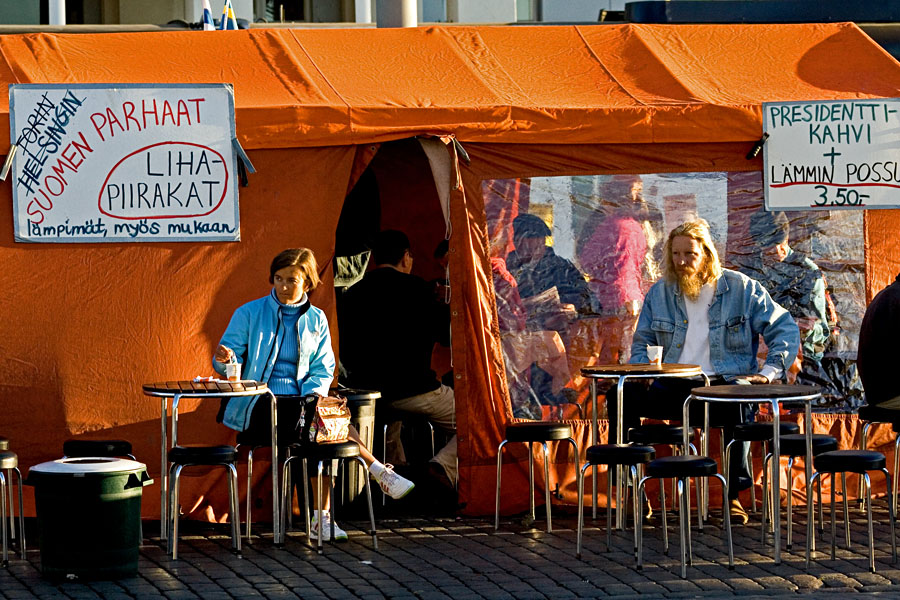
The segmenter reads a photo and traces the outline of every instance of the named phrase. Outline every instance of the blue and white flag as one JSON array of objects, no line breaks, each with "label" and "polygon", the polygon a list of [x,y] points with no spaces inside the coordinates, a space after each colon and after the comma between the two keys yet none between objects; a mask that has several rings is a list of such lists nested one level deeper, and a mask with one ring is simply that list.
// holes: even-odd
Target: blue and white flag
[{"label": "blue and white flag", "polygon": [[211,30],[215,30],[209,0],[202,0],[202,29],[205,31]]},{"label": "blue and white flag", "polygon": [[238,28],[232,5],[231,0],[226,0],[226,1],[223,7],[223,13],[220,28],[222,30],[237,30]]}]

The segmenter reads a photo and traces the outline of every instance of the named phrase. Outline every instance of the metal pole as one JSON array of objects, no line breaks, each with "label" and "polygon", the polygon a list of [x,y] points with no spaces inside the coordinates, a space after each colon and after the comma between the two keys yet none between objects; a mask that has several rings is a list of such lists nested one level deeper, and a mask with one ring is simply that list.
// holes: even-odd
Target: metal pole
[{"label": "metal pole", "polygon": [[66,25],[66,5],[65,0],[48,0],[48,25]]},{"label": "metal pole", "polygon": [[377,0],[376,5],[376,19],[378,28],[411,27],[417,27],[417,0]]},{"label": "metal pole", "polygon": [[372,9],[371,0],[355,0],[355,23],[372,23]]}]

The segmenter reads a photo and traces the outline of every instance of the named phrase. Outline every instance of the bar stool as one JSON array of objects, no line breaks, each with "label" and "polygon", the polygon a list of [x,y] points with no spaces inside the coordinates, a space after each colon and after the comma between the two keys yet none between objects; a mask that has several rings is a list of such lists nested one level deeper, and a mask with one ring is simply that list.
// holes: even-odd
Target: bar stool
[{"label": "bar stool", "polygon": [[[311,460],[317,463],[317,506],[322,507],[322,479],[324,471],[328,471],[331,479],[330,493],[330,503],[333,512],[335,506],[334,491],[337,467],[336,463],[340,463],[346,473],[346,461],[351,460],[359,464],[364,472],[365,484],[371,528],[370,532],[373,542],[373,548],[377,551],[377,536],[370,487],[368,467],[360,455],[359,443],[353,441],[316,444],[292,444],[287,448],[288,456],[284,463],[282,491],[282,513],[285,517],[285,527],[290,528],[290,509],[293,496],[290,463],[296,459],[302,459],[304,486],[309,479],[306,461]],[[304,493],[304,508],[307,538],[311,540],[309,494]],[[318,519],[318,523],[316,548],[319,554],[323,554],[323,544],[322,519]],[[335,518],[332,513],[330,539],[335,540],[334,526]]]},{"label": "bar stool", "polygon": [[[19,538],[19,547],[22,560],[26,558],[26,547],[24,526],[22,475],[18,467],[18,458],[14,452],[3,449],[0,453],[0,520],[2,524],[2,558],[4,566],[8,564],[8,548],[9,538],[7,526],[7,514],[9,518],[10,529],[14,532],[13,522],[12,483],[10,475],[14,470],[17,476],[18,494]],[[11,502],[7,504],[7,496]],[[9,493],[6,492],[9,485]]]},{"label": "bar stool", "polygon": [[559,422],[519,422],[507,425],[505,429],[505,439],[498,445],[497,460],[497,471],[495,505],[495,530],[499,529],[499,515],[502,474],[502,451],[506,444],[512,442],[520,442],[528,444],[530,500],[530,515],[533,522],[535,516],[534,469],[533,443],[541,443],[544,454],[545,495],[546,509],[547,531],[552,533],[551,506],[549,479],[549,458],[548,441],[566,441],[571,444],[575,458],[576,472],[579,472],[578,446],[572,437],[572,430],[570,425]]},{"label": "bar stool", "polygon": [[63,443],[63,450],[64,458],[91,457],[122,457],[126,456],[133,460],[137,460],[133,454],[132,444],[128,441],[124,440],[92,440],[70,439]]},{"label": "bar stool", "polygon": [[237,471],[235,465],[237,453],[234,447],[229,445],[203,446],[197,445],[177,445],[168,450],[170,488],[169,509],[170,518],[168,525],[169,530],[167,551],[171,553],[174,560],[178,559],[178,537],[180,505],[179,501],[181,472],[185,467],[196,466],[224,466],[228,472],[230,510],[229,515],[232,532],[232,544],[237,553],[241,554],[241,544],[239,527]]},{"label": "bar stool", "polygon": [[[576,556],[581,558],[583,523],[583,498],[584,474],[588,468],[600,465],[607,465],[607,552],[611,548],[612,512],[612,482],[614,469],[610,468],[621,465],[630,467],[628,471],[633,491],[633,514],[637,515],[639,508],[636,482],[639,480],[638,473],[638,466],[647,463],[655,458],[655,449],[649,446],[606,444],[600,444],[589,447],[586,451],[586,461],[578,473],[578,514]],[[635,550],[637,547],[637,534],[635,530]],[[621,510],[622,506],[616,509]]]},{"label": "bar stool", "polygon": [[[649,479],[674,478],[677,482],[677,493],[679,500],[681,555],[681,576],[685,579],[687,565],[692,563],[690,528],[690,505],[689,492],[690,478],[716,478],[722,483],[723,511],[728,549],[729,569],[734,569],[734,561],[730,517],[728,502],[728,487],[726,479],[717,472],[717,464],[715,460],[705,456],[684,455],[659,458],[648,462],[646,469],[646,476],[640,480],[638,492],[639,498],[644,498],[644,486]],[[643,514],[639,510],[637,530],[637,569],[642,569],[642,536]],[[665,507],[663,504],[662,512],[664,545],[664,551],[668,554],[668,538]],[[698,499],[698,525],[702,532],[703,526]],[[700,483],[694,483],[699,497],[700,493]]]},{"label": "bar stool", "polygon": [[[750,422],[735,425],[732,431],[733,439],[724,446],[722,456],[722,467],[725,477],[729,480],[730,470],[731,450],[733,443],[744,442],[758,442],[763,444],[762,458],[765,463],[765,457],[768,453],[768,445],[773,439],[773,422]],[[799,424],[780,422],[779,427],[781,436],[799,433]],[[766,510],[767,470],[763,471],[763,510]],[[751,482],[751,511],[756,512],[756,505],[755,484]],[[752,455],[752,445],[751,450],[748,454],[749,470],[753,478],[755,472]]]},{"label": "bar stool", "polygon": [[[632,444],[638,445],[655,446],[659,445],[670,446],[676,454],[680,452],[685,455],[691,451],[697,455],[696,449],[691,443],[687,452],[683,448],[683,428],[681,424],[676,425],[653,423],[647,423],[628,429],[626,437],[627,441]],[[664,486],[659,487],[661,505],[665,505],[665,491]],[[676,495],[676,483],[673,479],[672,491],[673,495],[673,510]]]},{"label": "bar stool", "polygon": [[[858,473],[865,484],[868,528],[868,547],[869,571],[875,573],[872,510],[871,481],[867,471],[881,471],[886,478],[888,506],[890,517],[892,563],[897,563],[897,551],[895,533],[894,498],[891,492],[891,476],[885,467],[886,461],[884,454],[875,451],[855,450],[838,450],[819,454],[814,459],[815,472],[811,478],[818,483],[822,473],[830,473],[832,478],[831,497],[831,557],[833,561],[836,555],[835,494],[834,475],[841,472],[845,532],[848,549],[850,545],[849,523],[846,482],[846,472]],[[814,530],[811,526],[812,515],[810,507],[806,561],[807,567],[809,566],[811,551],[811,540],[814,535]]]},{"label": "bar stool", "polygon": [[[792,479],[791,474],[795,457],[806,457],[806,439],[805,434],[789,434],[780,436],[780,455],[789,457],[787,469],[787,536],[785,548],[790,550],[792,546]],[[812,434],[812,453],[814,458],[818,455],[823,453],[837,450],[837,440],[832,436],[825,434]],[[771,490],[772,497],[771,502],[772,510],[780,510],[780,490]],[[821,485],[819,481],[817,487],[819,502],[819,513],[820,527],[824,527],[823,522],[823,515]],[[766,531],[769,503],[769,498],[764,495],[763,518],[763,532]],[[772,454],[768,454],[764,462],[764,487],[768,486],[766,478]],[[810,499],[811,490],[807,489],[808,505],[812,506]],[[775,494],[779,494],[779,502],[775,502]]]}]

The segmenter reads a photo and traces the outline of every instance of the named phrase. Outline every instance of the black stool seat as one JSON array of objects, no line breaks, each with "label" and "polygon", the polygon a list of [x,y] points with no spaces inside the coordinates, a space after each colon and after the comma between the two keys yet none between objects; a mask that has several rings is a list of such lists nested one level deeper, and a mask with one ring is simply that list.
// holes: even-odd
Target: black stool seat
[{"label": "black stool seat", "polygon": [[294,444],[289,447],[291,455],[300,457],[315,461],[357,457],[360,453],[359,444],[354,441],[347,441],[345,442],[328,443],[304,445],[298,444]]},{"label": "black stool seat", "polygon": [[6,450],[4,451],[0,451],[0,470],[12,469],[18,467],[18,461],[16,453]]},{"label": "black stool seat", "polygon": [[168,460],[174,464],[214,465],[224,463],[234,462],[237,457],[237,451],[233,446],[227,445],[206,446],[192,445],[183,446],[179,445],[170,449],[168,453]]},{"label": "black stool seat", "polygon": [[836,450],[817,455],[814,459],[815,471],[831,473],[842,472],[849,472],[862,473],[868,471],[885,469],[886,459],[884,454],[876,451],[854,450]]},{"label": "black stool seat", "polygon": [[655,459],[646,466],[646,473],[648,477],[663,478],[700,477],[715,475],[717,471],[717,463],[713,458],[703,456],[686,455],[688,456],[672,456]]},{"label": "black stool seat", "polygon": [[572,430],[570,425],[564,423],[554,422],[535,422],[531,423],[514,423],[506,426],[505,433],[505,439],[509,442],[540,442],[554,440],[564,440],[572,437]]},{"label": "black stool seat", "polygon": [[870,422],[885,423],[890,423],[900,425],[900,410],[883,408],[873,405],[863,405],[858,410],[858,415],[859,419]]},{"label": "black stool seat", "polygon": [[[733,432],[733,438],[737,441],[758,442],[773,440],[773,423],[769,422],[753,422],[735,425]],[[795,423],[779,423],[780,432],[782,436],[786,435],[799,433],[799,425]]]},{"label": "black stool seat", "polygon": [[9,439],[5,437],[1,436],[0,437],[0,451],[8,450],[9,448]]},{"label": "black stool seat", "polygon": [[[780,454],[783,456],[804,456],[806,453],[806,441],[805,434],[790,434],[780,436]],[[825,434],[812,434],[812,451],[814,456],[826,452],[834,451],[838,449],[837,440],[832,436]]]},{"label": "black stool seat", "polygon": [[627,436],[628,441],[636,444],[647,445],[657,444],[674,445],[679,445],[683,443],[683,427],[679,425],[655,424],[645,424],[629,429]]},{"label": "black stool seat", "polygon": [[68,457],[109,457],[124,456],[132,454],[132,444],[125,440],[81,440],[71,439],[64,442],[63,447],[63,454]]},{"label": "black stool seat", "polygon": [[593,465],[605,464],[603,465],[633,465],[647,463],[655,458],[655,448],[648,446],[608,444],[600,444],[589,447],[586,451],[586,462]]}]

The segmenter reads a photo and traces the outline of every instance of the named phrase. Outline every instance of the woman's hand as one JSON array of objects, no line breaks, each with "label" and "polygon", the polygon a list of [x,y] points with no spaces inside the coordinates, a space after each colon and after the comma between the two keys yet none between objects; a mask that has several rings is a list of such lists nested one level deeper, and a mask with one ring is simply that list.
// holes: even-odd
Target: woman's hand
[{"label": "woman's hand", "polygon": [[214,358],[217,362],[222,363],[227,363],[232,361],[234,356],[234,352],[229,348],[225,346],[220,344],[217,348],[215,352]]},{"label": "woman's hand", "polygon": [[755,374],[751,375],[746,375],[739,378],[747,381],[751,384],[766,384],[770,383],[768,379],[764,375],[759,374]]}]

